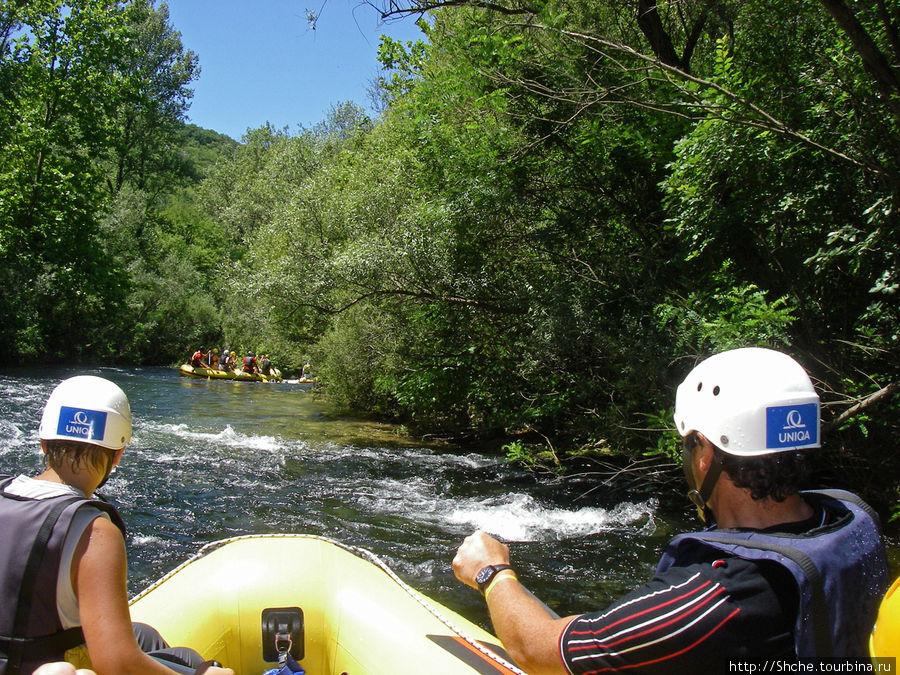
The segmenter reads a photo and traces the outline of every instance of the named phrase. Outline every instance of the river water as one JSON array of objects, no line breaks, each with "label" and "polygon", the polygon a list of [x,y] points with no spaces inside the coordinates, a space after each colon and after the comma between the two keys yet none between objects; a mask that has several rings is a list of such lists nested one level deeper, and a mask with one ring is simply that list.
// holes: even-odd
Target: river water
[{"label": "river water", "polygon": [[298,385],[199,380],[181,377],[172,368],[35,369],[0,372],[0,474],[37,473],[42,469],[37,427],[45,400],[59,380],[77,374],[96,374],[117,382],[129,396],[134,420],[133,438],[118,469],[100,492],[119,509],[128,527],[129,592],[133,595],[188,558],[207,542],[244,534],[287,532],[319,535],[374,551],[411,586],[487,628],[489,624],[480,594],[462,586],[452,576],[451,561],[460,541],[478,527],[509,542],[521,581],[561,615],[601,608],[651,576],[662,546],[673,533],[689,527],[688,508],[663,508],[655,497],[595,489],[593,479],[563,483],[538,480],[494,455],[410,442],[390,426],[364,421],[339,412]]}]

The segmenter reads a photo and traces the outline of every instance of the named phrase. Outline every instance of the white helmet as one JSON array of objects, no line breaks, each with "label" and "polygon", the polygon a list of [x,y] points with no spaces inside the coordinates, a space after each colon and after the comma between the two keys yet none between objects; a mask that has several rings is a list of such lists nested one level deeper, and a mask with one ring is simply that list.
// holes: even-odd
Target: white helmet
[{"label": "white helmet", "polygon": [[741,348],[714,355],[697,365],[677,389],[674,417],[678,432],[684,437],[693,430],[702,433],[710,442],[729,454],[741,456],[756,456],[779,452],[820,447],[819,398],[805,370],[791,357],[776,351],[760,348]]},{"label": "white helmet", "polygon": [[132,420],[128,399],[120,387],[108,380],[94,376],[76,376],[63,381],[54,390],[48,399],[44,409],[38,436],[43,440],[74,440],[117,450],[124,447],[131,440]]}]

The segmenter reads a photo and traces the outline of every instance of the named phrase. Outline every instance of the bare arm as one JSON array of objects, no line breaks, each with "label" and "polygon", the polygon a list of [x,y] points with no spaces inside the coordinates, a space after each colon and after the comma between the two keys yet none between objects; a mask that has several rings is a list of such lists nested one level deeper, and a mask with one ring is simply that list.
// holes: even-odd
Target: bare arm
[{"label": "bare arm", "polygon": [[[572,618],[557,619],[511,575],[502,572],[488,588],[486,600],[495,632],[515,662],[527,672],[533,675],[568,675],[559,652],[559,637]],[[462,583],[477,589],[475,578],[479,570],[488,565],[509,564],[509,550],[507,546],[481,531],[477,531],[463,541],[453,561],[454,574]]]},{"label": "bare arm", "polygon": [[[106,518],[96,518],[86,529],[76,549],[73,561],[72,581],[79,604],[80,619],[86,643],[93,667],[99,675],[174,675],[172,671],[142,652],[134,635],[127,600],[127,564],[124,540],[119,529]],[[211,668],[206,672],[233,675],[232,670]]]}]

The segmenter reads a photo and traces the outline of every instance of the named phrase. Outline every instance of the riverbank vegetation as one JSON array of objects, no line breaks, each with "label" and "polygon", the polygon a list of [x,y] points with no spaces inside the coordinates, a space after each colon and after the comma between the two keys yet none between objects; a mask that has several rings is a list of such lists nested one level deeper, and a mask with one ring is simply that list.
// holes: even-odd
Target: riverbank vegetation
[{"label": "riverbank vegetation", "polygon": [[197,66],[160,3],[43,0],[0,6],[0,271],[4,287],[0,344],[11,361],[88,360],[169,364],[202,342],[265,350],[288,373],[311,359],[329,396],[342,404],[403,422],[419,434],[466,440],[500,439],[509,455],[536,468],[558,471],[614,455],[631,457],[637,472],[678,454],[670,423],[674,388],[699,358],[728,347],[760,344],[788,350],[812,372],[823,400],[827,476],[860,490],[887,514],[897,498],[897,446],[900,440],[897,169],[900,140],[900,7],[893,2],[676,2],[385,2],[379,7],[387,20],[420,20],[421,42],[381,41],[382,78],[372,84],[377,116],[350,102],[338,104],[312,129],[250,128],[240,142],[183,123]]}]

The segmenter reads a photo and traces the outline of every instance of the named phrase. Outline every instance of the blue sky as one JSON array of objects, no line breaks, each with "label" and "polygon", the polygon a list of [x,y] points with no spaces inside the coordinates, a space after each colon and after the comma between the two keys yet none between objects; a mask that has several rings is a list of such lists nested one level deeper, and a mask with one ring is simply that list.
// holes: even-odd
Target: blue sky
[{"label": "blue sky", "polygon": [[[248,128],[257,128],[269,122],[277,128],[287,127],[294,132],[300,124],[307,128],[324,119],[332,105],[348,100],[370,109],[367,87],[380,71],[376,58],[380,35],[385,34],[404,41],[423,38],[412,17],[384,23],[374,9],[358,0],[267,0],[168,0],[171,24],[181,33],[184,46],[198,55],[201,69],[200,78],[193,82],[194,96],[188,116],[190,122],[240,140]],[[307,20],[307,8],[320,13],[314,30]]]}]

